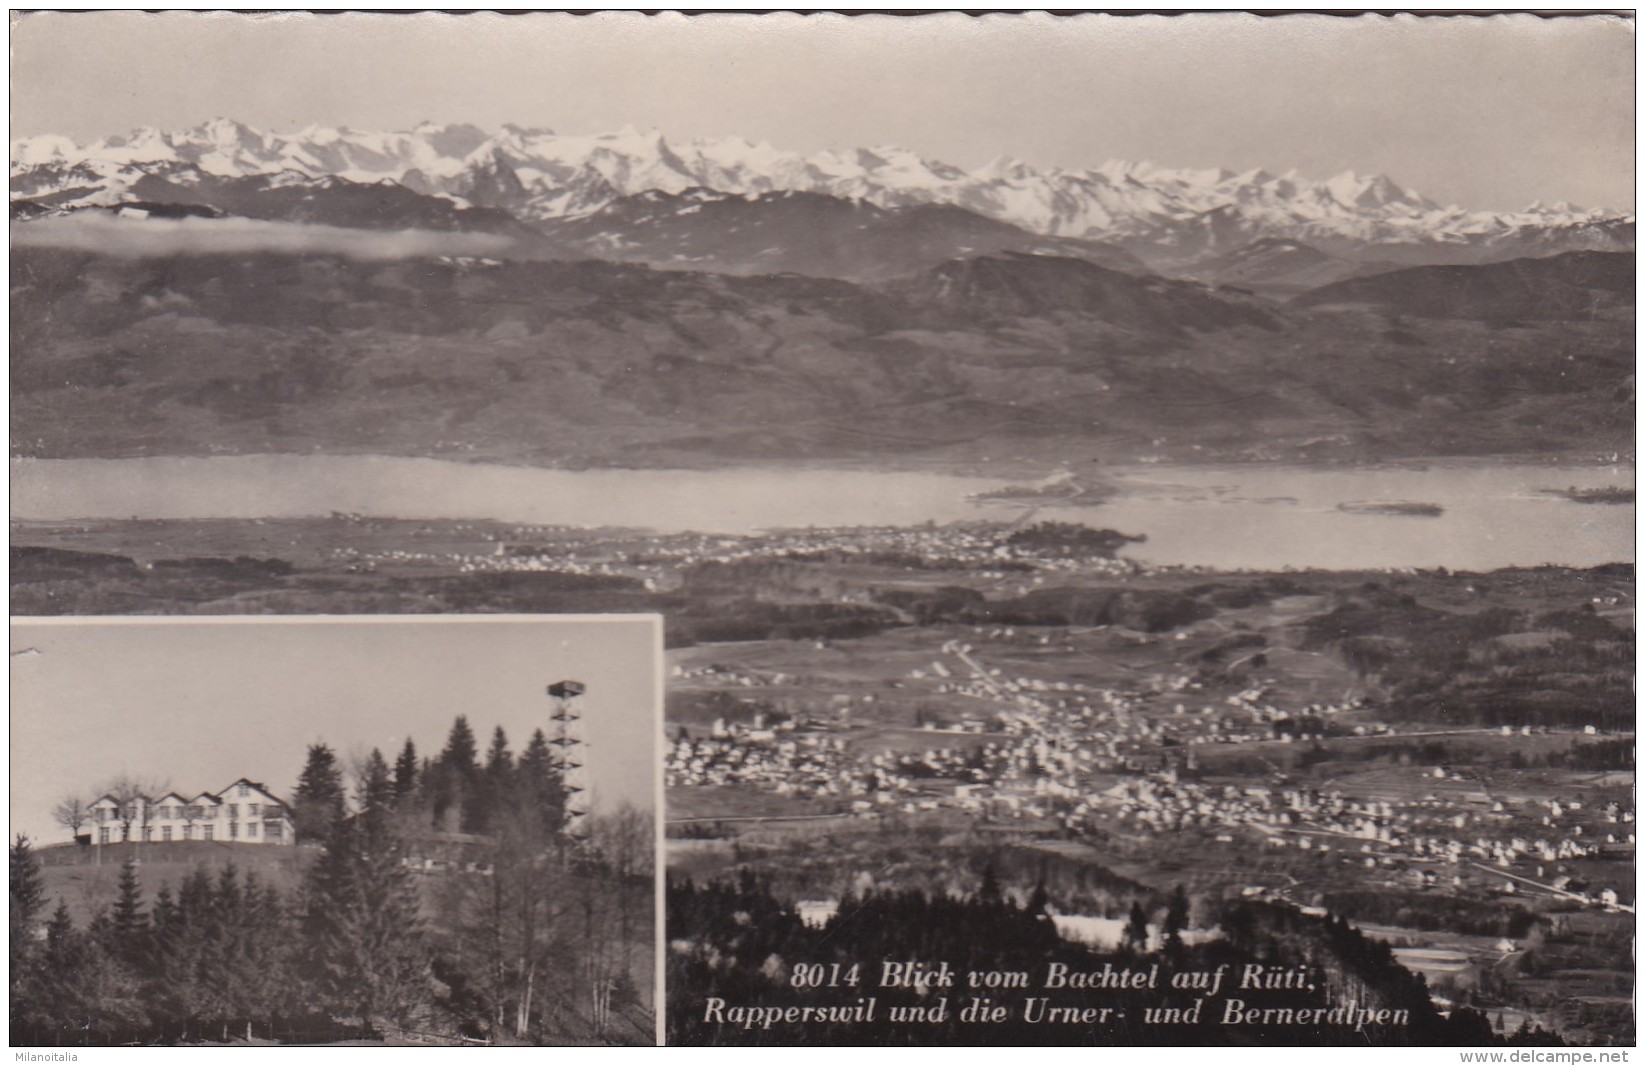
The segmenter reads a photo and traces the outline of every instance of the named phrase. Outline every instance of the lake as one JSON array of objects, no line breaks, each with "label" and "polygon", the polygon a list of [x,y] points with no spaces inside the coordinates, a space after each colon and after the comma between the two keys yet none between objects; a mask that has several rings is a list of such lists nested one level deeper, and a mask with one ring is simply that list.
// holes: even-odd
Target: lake
[{"label": "lake", "polygon": [[[1633,560],[1634,507],[1626,505],[1572,502],[1543,489],[1634,487],[1632,467],[1466,462],[1377,467],[1145,466],[1102,468],[1103,503],[1093,505],[969,498],[1006,484],[1000,479],[909,473],[780,469],[686,470],[554,470],[374,456],[255,455],[196,458],[12,460],[12,511],[18,519],[298,517],[344,512],[380,517],[458,519],[744,533],[775,527],[894,525],[985,520],[1076,521],[1148,537],[1126,553],[1147,562],[1233,569],[1446,567],[1473,570],[1546,563],[1581,566]],[[1375,504],[1438,504],[1438,516],[1384,513]]]}]

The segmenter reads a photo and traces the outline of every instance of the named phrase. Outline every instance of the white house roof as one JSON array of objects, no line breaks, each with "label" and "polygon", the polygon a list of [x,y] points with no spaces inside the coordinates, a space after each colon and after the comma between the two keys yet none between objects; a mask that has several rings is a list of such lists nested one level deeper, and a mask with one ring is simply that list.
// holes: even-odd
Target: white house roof
[{"label": "white house roof", "polygon": [[245,785],[262,797],[270,801],[283,804],[282,800],[270,791],[261,783],[244,778],[240,778],[230,784],[220,791],[219,796],[228,796],[237,786]]},{"label": "white house roof", "polygon": [[260,783],[241,777],[218,793],[202,792],[191,798],[179,792],[171,791],[157,797],[134,796],[123,801],[111,795],[105,794],[93,801],[89,806],[121,808],[127,806],[156,806],[174,802],[185,805],[222,805],[237,786],[244,785],[249,787],[259,799],[281,806],[289,806]]}]

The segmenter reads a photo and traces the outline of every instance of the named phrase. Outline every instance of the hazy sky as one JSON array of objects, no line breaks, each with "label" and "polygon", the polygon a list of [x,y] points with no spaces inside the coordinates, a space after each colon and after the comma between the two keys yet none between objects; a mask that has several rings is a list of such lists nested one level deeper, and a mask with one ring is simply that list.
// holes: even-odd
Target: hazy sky
[{"label": "hazy sky", "polygon": [[409,734],[422,754],[438,754],[457,714],[466,714],[483,751],[500,723],[517,755],[536,727],[553,737],[547,683],[570,678],[589,685],[583,703],[589,784],[600,809],[625,800],[651,810],[659,767],[660,628],[653,618],[612,616],[608,619],[313,618],[285,623],[251,618],[38,621],[12,623],[11,650],[37,649],[11,659],[11,832],[55,842],[67,837],[50,819],[50,806],[71,792],[88,792],[120,773],[160,778],[184,793],[220,789],[242,776],[261,781],[289,800],[311,742],[325,741],[347,766],[377,746],[391,762]]},{"label": "hazy sky", "polygon": [[180,128],[222,114],[261,128],[292,130],[311,123],[401,129],[426,119],[494,127],[506,122],[585,134],[632,124],[678,137],[735,134],[798,150],[893,143],[966,167],[1006,154],[1040,166],[1086,167],[1117,157],[1180,166],[1268,167],[1320,178],[1347,169],[1382,172],[1442,202],[1505,210],[1538,198],[1623,208],[1633,207],[1633,29],[1617,16],[1575,19],[1206,15],[1124,17],[747,15],[350,15],[97,12],[23,15],[13,26],[12,136],[58,131],[85,140],[145,125]]}]

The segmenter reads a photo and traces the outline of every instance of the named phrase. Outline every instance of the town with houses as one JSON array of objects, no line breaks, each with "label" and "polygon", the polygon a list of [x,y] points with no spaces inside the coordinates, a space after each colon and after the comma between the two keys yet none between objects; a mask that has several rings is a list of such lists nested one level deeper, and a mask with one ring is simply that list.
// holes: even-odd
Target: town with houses
[{"label": "town with houses", "polygon": [[[965,569],[976,579],[1012,581],[1025,588],[1038,587],[1055,575],[1124,576],[1159,569],[1131,559],[1092,554],[1057,556],[1007,542],[1008,528],[992,523],[915,527],[863,527],[780,529],[749,535],[602,530],[563,526],[524,525],[488,530],[475,524],[455,523],[447,529],[428,528],[430,535],[469,534],[491,546],[485,550],[421,550],[405,547],[340,547],[331,550],[330,560],[360,574],[398,568],[440,566],[462,573],[553,573],[637,578],[653,591],[679,587],[681,571],[703,564],[732,564],[828,557],[845,564],[885,557],[918,558],[924,567]],[[375,520],[347,514],[341,520],[369,525]]]},{"label": "town with houses", "polygon": [[[1199,698],[1202,685],[1183,674],[1166,679],[1161,691],[1130,692],[1002,674],[981,664],[967,643],[951,640],[927,667],[910,670],[910,681],[935,681],[936,693],[991,705],[992,715],[975,712],[946,727],[928,719],[921,728],[931,741],[923,751],[864,751],[836,721],[786,718],[771,723],[759,712],[747,724],[715,720],[705,736],[681,730],[667,752],[669,787],[752,788],[837,806],[860,818],[955,809],[994,823],[1033,823],[1075,839],[1095,833],[1163,843],[1186,832],[1208,834],[1217,843],[1310,853],[1366,869],[1366,876],[1423,888],[1440,884],[1508,895],[1535,890],[1599,907],[1631,911],[1613,886],[1590,885],[1561,872],[1562,864],[1581,858],[1633,855],[1635,807],[1615,800],[1591,808],[1575,797],[1518,798],[1494,793],[1486,773],[1435,766],[1418,770],[1428,790],[1352,794],[1341,788],[1207,781],[1201,773],[1199,752],[1237,745],[1307,745],[1332,736],[1340,742],[1401,735],[1387,724],[1335,726],[1344,714],[1363,710],[1362,703],[1308,706],[1293,727],[1293,716],[1266,703],[1262,687],[1247,688],[1212,704]],[[710,667],[676,670],[676,679],[758,688],[780,687],[800,679],[778,674],[767,676]],[[1534,729],[1503,727],[1478,733],[1530,737]],[[986,635],[1011,640],[1015,631],[995,628]]]}]

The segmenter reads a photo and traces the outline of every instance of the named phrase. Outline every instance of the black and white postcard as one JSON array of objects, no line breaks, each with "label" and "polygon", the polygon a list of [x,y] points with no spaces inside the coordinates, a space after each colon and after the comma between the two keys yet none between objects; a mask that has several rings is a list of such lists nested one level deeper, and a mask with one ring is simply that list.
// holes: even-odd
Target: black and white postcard
[{"label": "black and white postcard", "polygon": [[[1626,14],[306,14],[39,12],[12,16],[11,601],[19,616],[321,616],[365,621],[267,626],[293,642],[336,630],[381,646],[229,653],[249,622],[24,627],[14,641],[13,685],[58,678],[13,724],[13,831],[30,839],[40,903],[13,930],[12,967],[76,945],[76,999],[12,992],[13,1041],[616,1043],[776,1045],[1610,1046],[1636,1041],[1634,19]],[[581,699],[588,728],[619,703],[638,718],[588,751],[625,760],[588,811],[528,845],[487,800],[414,790],[392,877],[420,888],[419,1000],[313,997],[341,963],[299,965],[300,1011],[159,983],[121,952],[129,924],[258,893],[300,930],[311,886],[373,831],[373,783],[413,733],[420,780],[445,765],[463,714],[473,749],[455,760],[487,781],[493,726],[503,765],[568,767],[548,713]],[[586,616],[661,615],[666,694],[660,727],[553,644],[559,632],[606,634]],[[305,765],[322,742],[338,760],[342,843],[314,840],[306,871],[167,872],[169,848],[302,853]],[[443,897],[503,890],[508,865],[559,879],[503,944],[463,934],[491,919]],[[130,681],[49,642],[117,636]],[[198,950],[257,944],[261,919],[218,918]],[[189,704],[196,673],[244,683],[247,700]],[[132,701],[82,707],[75,691],[114,682]],[[51,806],[74,798],[86,820],[63,829]]]},{"label": "black and white postcard", "polygon": [[660,626],[656,617],[232,617],[13,619],[11,627],[11,1042],[15,1045],[356,1043],[377,1046],[655,1044],[656,742],[662,688]]}]

